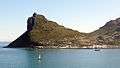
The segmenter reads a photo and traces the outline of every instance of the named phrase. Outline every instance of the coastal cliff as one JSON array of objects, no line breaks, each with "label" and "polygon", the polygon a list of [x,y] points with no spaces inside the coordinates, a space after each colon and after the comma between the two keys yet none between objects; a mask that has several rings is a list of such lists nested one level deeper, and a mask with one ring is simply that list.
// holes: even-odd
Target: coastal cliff
[{"label": "coastal cliff", "polygon": [[113,21],[113,20],[109,22],[107,22],[104,26],[97,30],[93,32],[89,33],[82,33],[75,30],[70,29],[56,23],[57,22],[50,21],[42,15],[37,15],[36,18],[36,24],[31,31],[27,31],[24,33],[18,38],[14,41],[12,42],[7,46],[6,47],[14,48],[21,47],[31,47],[48,48],[93,48],[97,46],[98,45],[100,46],[98,47],[105,48],[119,48],[120,40],[120,29],[119,29],[120,27],[119,22],[120,24],[119,18]]},{"label": "coastal cliff", "polygon": [[37,46],[41,46],[43,48],[54,48],[52,47],[56,48],[69,47],[81,47],[83,45],[87,45],[90,41],[88,37],[87,38],[87,34],[78,32],[78,31],[73,30],[60,25],[55,22],[47,20],[47,18],[46,18],[42,15],[37,15],[36,19],[37,23],[36,24],[31,31],[27,31],[14,41],[10,43],[7,47],[26,47]]}]

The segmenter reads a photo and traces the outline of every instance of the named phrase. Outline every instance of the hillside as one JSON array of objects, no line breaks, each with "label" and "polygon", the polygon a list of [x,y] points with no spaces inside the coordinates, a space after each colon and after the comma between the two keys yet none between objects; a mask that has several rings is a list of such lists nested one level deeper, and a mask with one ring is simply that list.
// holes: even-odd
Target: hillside
[{"label": "hillside", "polygon": [[[115,19],[117,20],[112,20],[108,22],[102,27],[95,31],[89,34],[94,38],[96,38],[97,41],[98,37],[100,39],[101,37],[101,44],[114,45],[120,45],[120,18]],[[100,42],[97,43],[100,44]]]},{"label": "hillside", "polygon": [[[37,23],[36,24],[31,31],[27,31],[24,33],[18,38],[14,41],[10,43],[7,47],[13,47],[11,48],[20,47],[32,47],[49,48],[93,48],[97,46],[98,45],[100,46],[98,47],[105,48],[114,48],[115,46],[115,49],[117,44],[117,48],[120,47],[119,45],[118,47],[119,44],[120,45],[120,18],[115,19],[117,20],[112,20],[108,22],[102,27],[95,31],[90,33],[82,33],[75,30],[70,29],[56,23],[57,22],[50,21],[42,15],[37,15],[36,20]],[[106,46],[103,46],[104,45]],[[110,45],[112,46],[109,46]]]},{"label": "hillside", "polygon": [[81,47],[84,45],[88,45],[89,44],[90,46],[90,42],[89,37],[86,36],[89,34],[81,33],[79,32],[65,27],[60,25],[55,22],[47,20],[43,15],[37,15],[36,20],[37,20],[37,24],[34,26],[33,30],[32,30],[29,32],[27,31],[17,39],[8,45],[8,47],[22,47],[37,46],[41,46],[45,48],[53,48],[53,47],[55,48],[74,47],[74,48]]}]

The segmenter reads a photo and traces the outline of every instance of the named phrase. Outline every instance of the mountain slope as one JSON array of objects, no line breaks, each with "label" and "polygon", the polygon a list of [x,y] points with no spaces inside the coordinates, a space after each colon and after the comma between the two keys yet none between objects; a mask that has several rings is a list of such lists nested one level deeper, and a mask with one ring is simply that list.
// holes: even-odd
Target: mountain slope
[{"label": "mountain slope", "polygon": [[8,47],[24,47],[37,46],[39,45],[44,47],[45,48],[51,48],[56,47],[54,48],[67,47],[80,47],[84,45],[88,45],[90,41],[88,37],[87,38],[87,34],[78,32],[78,31],[73,30],[60,25],[55,22],[47,20],[43,15],[37,15],[36,19],[37,21],[36,25],[32,28],[34,29],[29,32],[27,31],[17,39],[8,45]]},{"label": "mountain slope", "polygon": [[[44,48],[94,48],[94,45],[112,45],[112,46],[109,47],[113,48],[113,45],[119,45],[120,45],[120,18],[115,19],[117,20],[112,20],[108,22],[102,27],[95,31],[91,33],[83,33],[67,28],[56,23],[57,22],[50,21],[42,15],[37,15],[36,19],[37,23],[36,24],[31,31],[27,31],[14,41],[10,43],[7,47],[34,47],[38,46]],[[102,47],[105,48],[109,48],[108,46]]]},{"label": "mountain slope", "polygon": [[89,34],[94,38],[96,38],[96,41],[98,37],[101,37],[103,41],[102,43],[104,44],[115,45],[120,45],[120,18],[115,19],[117,20],[112,20],[106,23],[104,26],[97,30]]}]

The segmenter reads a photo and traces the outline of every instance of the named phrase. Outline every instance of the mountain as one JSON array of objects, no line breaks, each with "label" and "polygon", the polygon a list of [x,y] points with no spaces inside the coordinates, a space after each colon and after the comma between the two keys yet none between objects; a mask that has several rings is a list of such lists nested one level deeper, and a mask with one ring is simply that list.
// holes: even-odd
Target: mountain
[{"label": "mountain", "polygon": [[[120,45],[120,18],[115,19],[117,20],[112,20],[108,22],[102,27],[101,27],[97,30],[89,34],[92,36],[92,37],[96,39],[96,42],[98,39],[101,40],[101,44],[114,45]],[[98,42],[96,43],[100,44],[100,42]]]},{"label": "mountain", "polygon": [[[113,48],[117,46],[115,45],[120,45],[120,18],[115,19],[117,20],[112,20],[108,22],[102,27],[101,27],[97,30],[93,32],[89,33],[82,33],[75,30],[70,29],[58,24],[56,23],[58,22],[54,22],[49,20],[42,15],[37,15],[36,20],[37,23],[36,24],[31,31],[27,31],[25,32],[18,38],[14,41],[12,42],[7,46],[6,47],[16,48],[17,47],[31,47],[48,48],[93,48],[97,46],[95,45],[99,45],[102,48]],[[105,45],[106,46],[101,46],[101,45]],[[112,46],[109,46],[110,45]],[[118,49],[118,46],[117,47]]]},{"label": "mountain", "polygon": [[37,46],[41,46],[45,48],[55,48],[70,47],[80,47],[84,45],[88,45],[90,41],[89,39],[90,38],[86,36],[89,35],[85,33],[81,33],[77,31],[70,29],[60,25],[55,22],[47,20],[47,18],[46,18],[42,15],[37,15],[36,20],[37,22],[33,29],[29,32],[30,31],[27,31],[14,41],[7,46],[8,47],[24,47]]}]

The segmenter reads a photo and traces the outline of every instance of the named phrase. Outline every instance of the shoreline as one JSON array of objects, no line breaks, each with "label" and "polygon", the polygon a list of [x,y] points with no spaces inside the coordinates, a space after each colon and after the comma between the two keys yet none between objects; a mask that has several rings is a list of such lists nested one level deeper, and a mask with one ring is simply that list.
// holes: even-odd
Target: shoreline
[{"label": "shoreline", "polygon": [[46,49],[93,49],[97,48],[102,49],[120,49],[120,46],[119,45],[115,46],[117,45],[104,45],[107,47],[105,47],[102,45],[104,47],[98,46],[99,47],[89,46],[77,47],[78,46],[72,47],[64,47],[52,46],[36,46],[33,48]]},{"label": "shoreline", "polygon": [[[48,48],[46,47],[46,48],[41,48],[39,47],[38,46],[37,47],[35,46],[35,47],[12,47],[14,49],[14,48],[33,48],[33,49],[95,49],[95,48]],[[120,49],[120,48],[99,48],[99,49]],[[9,48],[9,47],[2,47],[2,48]],[[11,47],[10,47],[11,48]]]}]

